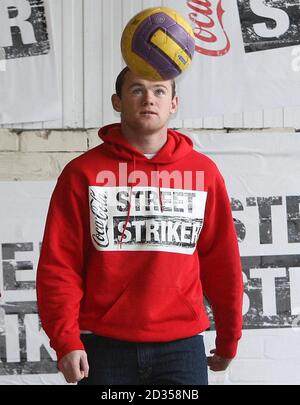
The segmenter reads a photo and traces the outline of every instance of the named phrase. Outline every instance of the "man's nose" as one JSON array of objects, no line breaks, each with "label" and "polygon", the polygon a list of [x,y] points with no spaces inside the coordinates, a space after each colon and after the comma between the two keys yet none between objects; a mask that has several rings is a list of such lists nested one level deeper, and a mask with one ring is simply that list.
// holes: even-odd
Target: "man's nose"
[{"label": "man's nose", "polygon": [[152,105],[154,104],[153,95],[151,91],[147,91],[144,93],[143,104],[144,105]]}]

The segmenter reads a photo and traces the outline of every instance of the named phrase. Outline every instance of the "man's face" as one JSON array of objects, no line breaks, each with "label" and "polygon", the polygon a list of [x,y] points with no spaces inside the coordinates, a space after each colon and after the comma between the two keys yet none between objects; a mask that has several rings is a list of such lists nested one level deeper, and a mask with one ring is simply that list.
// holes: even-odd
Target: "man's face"
[{"label": "man's face", "polygon": [[157,132],[162,129],[166,128],[170,115],[177,111],[178,99],[176,95],[172,100],[172,85],[171,81],[150,81],[143,79],[129,71],[125,76],[122,88],[122,95],[121,100],[117,95],[113,95],[112,99],[113,105],[115,110],[121,113],[121,123],[133,130],[137,130],[141,134],[149,134]]}]

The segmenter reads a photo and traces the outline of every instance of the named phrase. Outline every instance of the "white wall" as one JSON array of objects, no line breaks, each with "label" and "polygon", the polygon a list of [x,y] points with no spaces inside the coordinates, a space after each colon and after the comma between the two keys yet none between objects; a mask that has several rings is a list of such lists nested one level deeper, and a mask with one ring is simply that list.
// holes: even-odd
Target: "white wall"
[{"label": "white wall", "polygon": [[[242,338],[239,345],[237,356],[226,371],[217,373],[209,371],[209,380],[210,384],[225,385],[300,385],[300,348],[299,344],[300,332],[300,328],[277,329],[244,330]],[[205,344],[207,348],[213,348],[215,332],[207,332],[205,338]]]},{"label": "white wall", "polygon": [[[113,114],[110,104],[110,96],[113,91],[115,78],[122,66],[122,60],[118,51],[113,59],[108,51],[111,47],[118,49],[122,28],[131,16],[143,8],[163,4],[164,1],[134,0],[49,0],[52,19],[52,23],[63,104],[63,120],[25,124],[16,124],[0,130],[0,181],[47,180],[56,179],[67,162],[92,147],[98,145],[97,128],[102,125],[119,119]],[[228,371],[218,374],[210,373],[210,382],[216,384],[300,384],[300,368],[299,329],[244,330],[244,335],[240,345],[238,357],[234,361]],[[264,131],[269,127],[272,137],[272,130],[292,132],[300,128],[300,107],[267,110],[187,121],[173,121],[171,126],[182,128],[184,132],[189,128],[197,128],[200,136],[202,132],[212,128],[216,131],[227,132],[249,128]],[[214,332],[208,332],[205,337],[208,348],[213,348]]]}]

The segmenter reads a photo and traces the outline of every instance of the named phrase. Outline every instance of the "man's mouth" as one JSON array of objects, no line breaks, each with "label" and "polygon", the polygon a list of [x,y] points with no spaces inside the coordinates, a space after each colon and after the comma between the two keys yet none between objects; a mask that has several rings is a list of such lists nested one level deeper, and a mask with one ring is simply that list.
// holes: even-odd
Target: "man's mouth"
[{"label": "man's mouth", "polygon": [[139,114],[144,115],[157,115],[157,113],[153,111],[147,110],[145,111],[143,111]]}]

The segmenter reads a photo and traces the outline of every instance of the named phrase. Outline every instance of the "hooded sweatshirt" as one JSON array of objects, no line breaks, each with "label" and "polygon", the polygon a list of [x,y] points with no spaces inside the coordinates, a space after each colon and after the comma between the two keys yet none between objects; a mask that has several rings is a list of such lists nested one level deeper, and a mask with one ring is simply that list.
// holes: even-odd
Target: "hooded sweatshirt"
[{"label": "hooded sweatshirt", "polygon": [[97,335],[133,342],[166,342],[193,336],[207,329],[210,324],[204,303],[204,295],[212,307],[216,328],[216,354],[229,358],[235,357],[242,326],[242,272],[237,240],[230,204],[222,175],[211,159],[193,149],[192,141],[188,137],[173,130],[168,130],[167,142],[151,160],[134,147],[122,136],[120,124],[113,124],[98,130],[103,143],[68,163],[59,177],[50,201],[37,273],[37,291],[38,307],[42,325],[59,360],[72,350],[84,350],[79,331],[88,330]]}]

